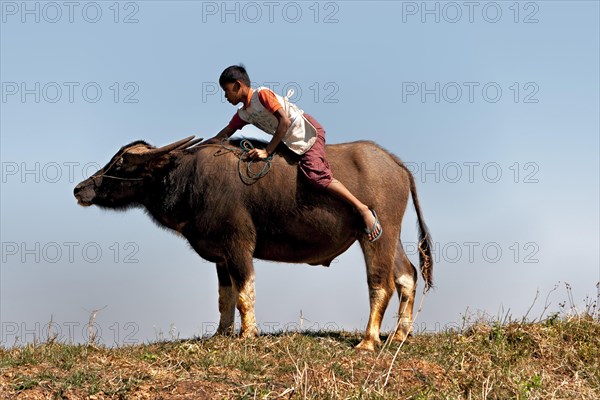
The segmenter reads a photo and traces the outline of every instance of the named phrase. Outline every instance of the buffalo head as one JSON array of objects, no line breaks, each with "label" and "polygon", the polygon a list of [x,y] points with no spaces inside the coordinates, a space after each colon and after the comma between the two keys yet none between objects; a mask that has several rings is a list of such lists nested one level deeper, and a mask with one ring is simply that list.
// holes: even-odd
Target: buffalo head
[{"label": "buffalo head", "polygon": [[121,148],[104,167],[95,173],[89,178],[79,183],[74,189],[74,193],[79,205],[84,206],[96,205],[104,208],[121,209],[126,208],[139,202],[138,196],[141,188],[144,183],[156,177],[157,170],[168,161],[170,155],[177,150],[185,150],[199,143],[203,139],[194,139],[194,135],[159,148],[154,147],[143,141],[135,141]]}]

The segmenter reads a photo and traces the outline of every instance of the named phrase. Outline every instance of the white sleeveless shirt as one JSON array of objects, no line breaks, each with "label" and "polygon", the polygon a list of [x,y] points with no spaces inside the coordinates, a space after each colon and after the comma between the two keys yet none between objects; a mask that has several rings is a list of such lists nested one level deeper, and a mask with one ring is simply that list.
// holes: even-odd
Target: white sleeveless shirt
[{"label": "white sleeveless shirt", "polygon": [[[317,132],[315,127],[303,117],[304,112],[296,105],[289,102],[288,97],[292,95],[294,91],[289,91],[286,97],[275,95],[290,120],[290,126],[281,141],[292,151],[297,154],[301,155],[310,149],[317,139]],[[264,87],[259,87],[253,91],[249,105],[245,108],[239,108],[238,113],[239,117],[243,120],[254,125],[268,134],[273,135],[276,131],[279,122],[275,115],[265,108],[260,101],[258,95],[261,90],[271,90]]]}]

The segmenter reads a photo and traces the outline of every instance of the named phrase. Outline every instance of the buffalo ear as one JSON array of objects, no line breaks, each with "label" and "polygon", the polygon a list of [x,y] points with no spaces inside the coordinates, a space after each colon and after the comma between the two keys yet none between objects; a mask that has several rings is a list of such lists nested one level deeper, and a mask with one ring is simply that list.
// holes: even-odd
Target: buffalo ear
[{"label": "buffalo ear", "polygon": [[168,164],[176,157],[175,152],[171,152],[155,157],[154,157],[146,163],[148,166],[150,170],[155,169],[160,169]]}]

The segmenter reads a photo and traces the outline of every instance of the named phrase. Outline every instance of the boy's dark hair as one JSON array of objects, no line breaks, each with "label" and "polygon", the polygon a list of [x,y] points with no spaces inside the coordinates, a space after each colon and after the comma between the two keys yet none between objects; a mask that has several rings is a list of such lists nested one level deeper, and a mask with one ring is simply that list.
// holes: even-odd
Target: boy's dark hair
[{"label": "boy's dark hair", "polygon": [[220,76],[219,81],[219,85],[223,88],[225,84],[230,83],[235,83],[236,81],[240,81],[246,85],[251,86],[250,78],[249,77],[244,66],[242,64],[230,66],[224,70]]}]

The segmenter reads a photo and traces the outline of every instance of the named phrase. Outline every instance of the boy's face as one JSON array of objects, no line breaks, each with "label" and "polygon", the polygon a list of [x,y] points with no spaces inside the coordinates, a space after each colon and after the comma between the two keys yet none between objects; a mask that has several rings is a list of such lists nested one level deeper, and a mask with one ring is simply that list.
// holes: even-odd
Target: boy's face
[{"label": "boy's face", "polygon": [[223,87],[225,97],[231,104],[236,105],[243,101],[243,95],[242,84],[238,81],[230,83],[226,83]]}]

